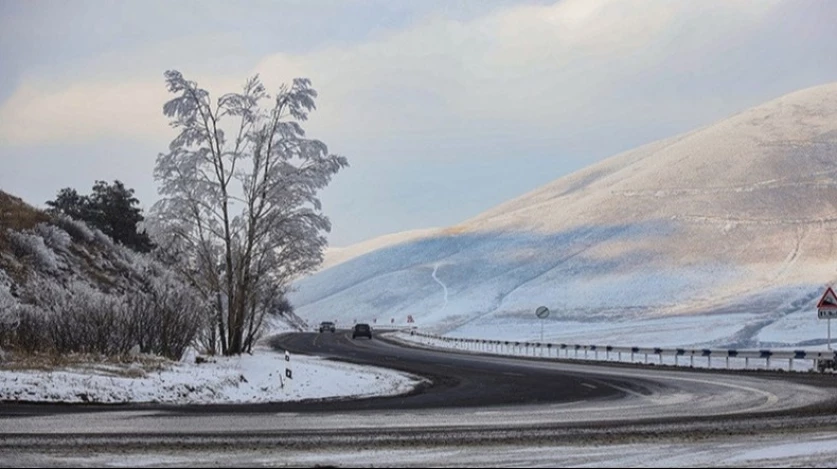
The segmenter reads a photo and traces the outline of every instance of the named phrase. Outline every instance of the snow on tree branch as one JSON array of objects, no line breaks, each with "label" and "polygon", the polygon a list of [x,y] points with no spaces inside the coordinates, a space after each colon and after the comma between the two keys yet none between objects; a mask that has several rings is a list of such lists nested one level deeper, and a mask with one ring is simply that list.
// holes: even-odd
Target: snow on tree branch
[{"label": "snow on tree branch", "polygon": [[[163,113],[180,133],[169,144],[169,152],[158,155],[155,173],[162,199],[154,205],[148,224],[158,239],[167,239],[163,246],[181,258],[180,268],[213,303],[213,347],[226,354],[236,354],[248,350],[258,333],[265,314],[282,299],[292,279],[310,271],[321,263],[330,225],[317,195],[348,162],[345,157],[329,153],[326,143],[307,138],[302,124],[316,108],[317,93],[307,78],[296,78],[290,85],[282,85],[275,96],[269,96],[258,76],[249,77],[239,93],[227,93],[217,99],[214,110],[209,93],[177,71],[166,71],[165,78],[167,89],[175,96],[163,105]],[[225,130],[236,137],[227,141]]]}]

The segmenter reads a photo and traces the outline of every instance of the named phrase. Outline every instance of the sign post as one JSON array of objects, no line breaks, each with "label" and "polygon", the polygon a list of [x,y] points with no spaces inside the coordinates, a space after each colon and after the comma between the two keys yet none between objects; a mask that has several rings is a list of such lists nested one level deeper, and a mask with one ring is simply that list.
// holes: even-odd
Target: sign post
[{"label": "sign post", "polygon": [[541,306],[536,309],[535,313],[537,317],[541,319],[541,324],[540,343],[543,343],[543,320],[547,317],[549,316],[549,312],[550,312],[547,307],[543,306]]},{"label": "sign post", "polygon": [[832,317],[837,317],[837,296],[831,287],[828,287],[817,305],[819,319],[827,319],[828,322],[827,329],[828,327],[827,338],[828,349],[831,350],[831,332],[830,321]]}]

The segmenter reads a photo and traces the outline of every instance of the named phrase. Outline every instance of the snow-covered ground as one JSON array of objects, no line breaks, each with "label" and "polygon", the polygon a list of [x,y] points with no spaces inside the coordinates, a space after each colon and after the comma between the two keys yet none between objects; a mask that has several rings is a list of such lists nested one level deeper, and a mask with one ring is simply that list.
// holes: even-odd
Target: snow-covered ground
[{"label": "snow-covered ground", "polygon": [[[236,357],[212,357],[209,362],[197,364],[192,355],[177,363],[149,360],[143,364],[94,364],[83,362],[54,369],[0,369],[0,401],[127,403],[148,402],[178,404],[259,403],[315,399],[393,395],[407,392],[420,382],[420,378],[380,368],[364,367],[300,355],[291,355],[288,362],[282,354],[259,346],[253,354]],[[286,366],[292,370],[292,380],[285,377]]]}]

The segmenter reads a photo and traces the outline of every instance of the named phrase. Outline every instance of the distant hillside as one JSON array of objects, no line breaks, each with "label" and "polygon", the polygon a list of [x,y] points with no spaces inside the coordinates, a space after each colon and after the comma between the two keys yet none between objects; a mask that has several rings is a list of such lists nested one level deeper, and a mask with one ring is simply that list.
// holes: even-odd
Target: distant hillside
[{"label": "distant hillside", "polygon": [[374,240],[354,250],[339,263],[297,283],[298,291],[290,297],[300,314],[314,322],[320,319],[402,321],[409,314],[427,328],[452,333],[462,327],[503,327],[506,318],[531,314],[538,305],[547,305],[567,321],[626,321],[673,315],[742,314],[742,324],[723,341],[745,345],[767,327],[792,326],[799,315],[810,315],[824,285],[837,279],[837,207],[837,83],[798,91],[735,115],[713,125],[625,152],[498,206],[445,231],[434,231],[377,249]]},{"label": "distant hillside", "polygon": [[152,263],[116,244],[100,231],[91,229],[83,223],[63,216],[52,216],[30,206],[18,198],[0,191],[0,286],[22,303],[36,300],[39,292],[31,288],[35,283],[44,282],[66,285],[73,282],[82,283],[100,292],[123,292],[141,288]]}]

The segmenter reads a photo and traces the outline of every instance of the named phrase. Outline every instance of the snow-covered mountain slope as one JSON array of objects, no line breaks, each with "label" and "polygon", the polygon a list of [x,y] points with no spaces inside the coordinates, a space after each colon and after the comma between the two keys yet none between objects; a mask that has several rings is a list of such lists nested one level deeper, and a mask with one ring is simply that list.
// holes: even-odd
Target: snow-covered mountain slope
[{"label": "snow-covered mountain slope", "polygon": [[815,316],[814,305],[825,285],[836,279],[837,186],[837,83],[795,92],[706,127],[626,152],[546,185],[446,230],[431,231],[376,249],[373,241],[326,269],[297,283],[298,290],[291,298],[299,314],[310,321],[333,318],[346,325],[356,320],[403,323],[408,314],[424,327],[443,332],[514,326],[516,318],[533,317],[534,308],[544,304],[557,313],[551,319],[567,321],[643,321],[675,315],[738,314],[747,321],[714,338],[714,343],[749,344],[769,326],[791,321],[799,315]]},{"label": "snow-covered mountain slope", "polygon": [[405,242],[415,239],[431,237],[438,234],[441,230],[436,228],[428,228],[389,234],[381,236],[345,247],[329,247],[326,249],[324,261],[319,270],[324,270],[374,250],[380,249]]}]

